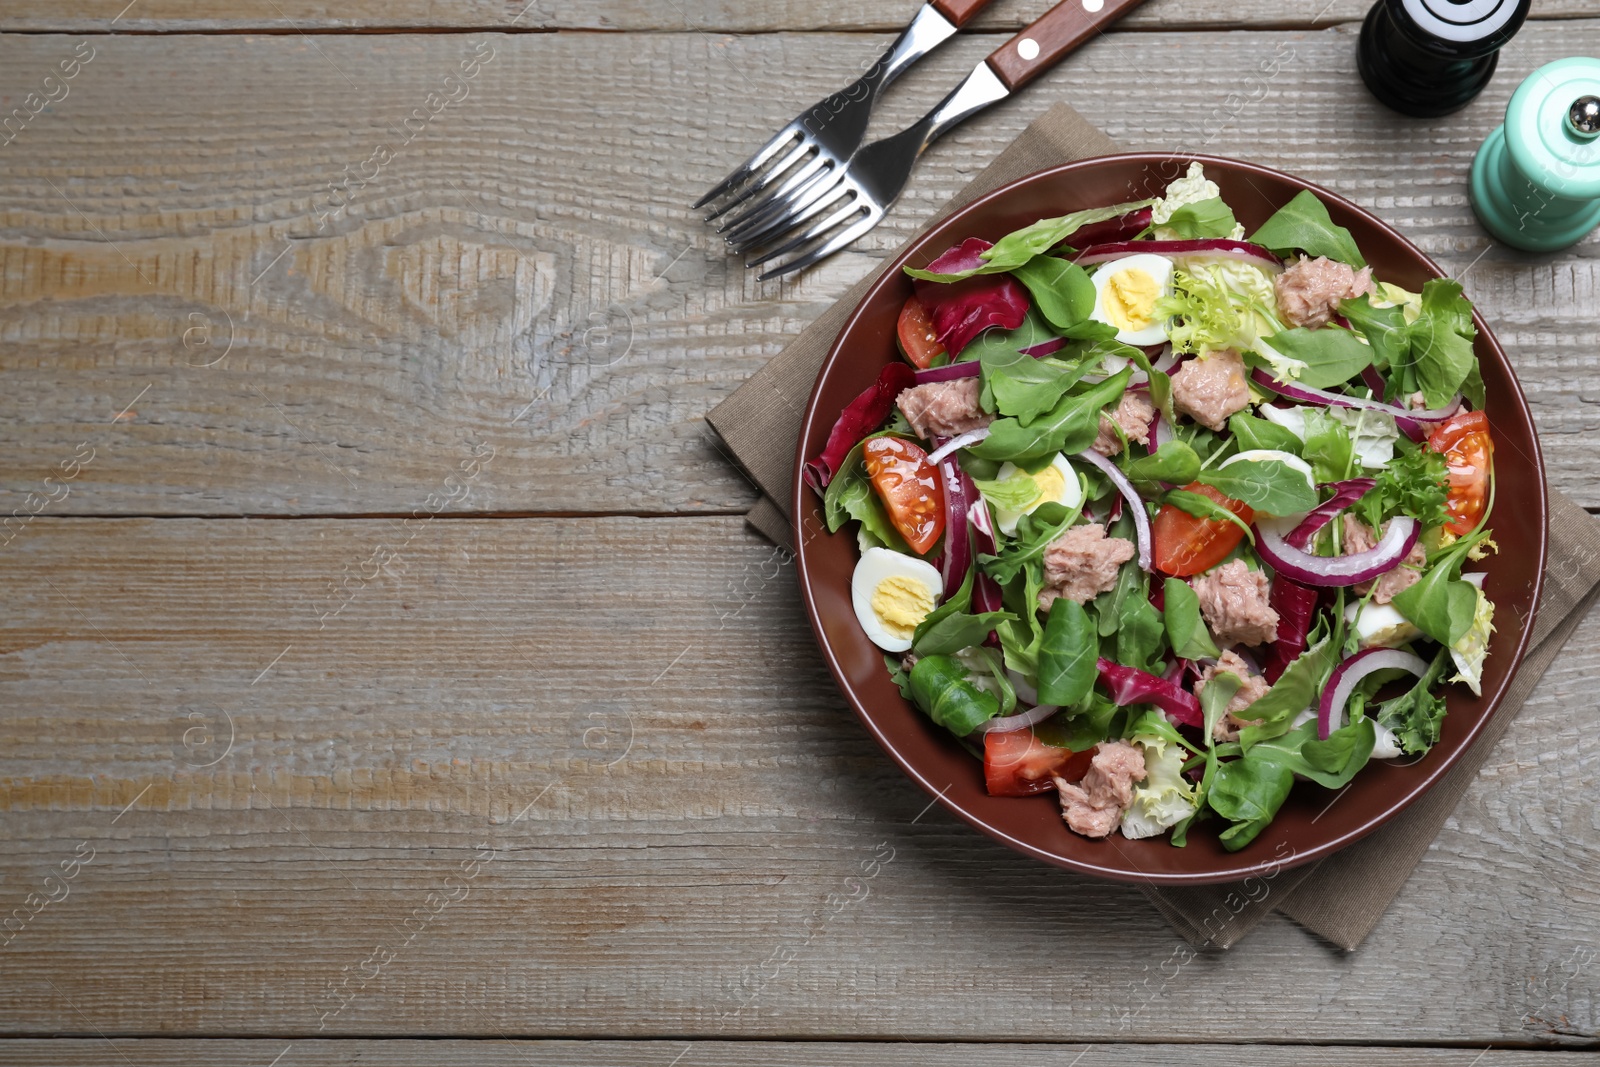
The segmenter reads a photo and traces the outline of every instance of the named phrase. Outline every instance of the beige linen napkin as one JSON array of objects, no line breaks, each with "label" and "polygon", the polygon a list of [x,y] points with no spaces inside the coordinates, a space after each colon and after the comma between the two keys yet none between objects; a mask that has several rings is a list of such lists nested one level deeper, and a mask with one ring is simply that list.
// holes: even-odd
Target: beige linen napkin
[{"label": "beige linen napkin", "polygon": [[[1198,948],[1228,948],[1276,909],[1345,950],[1355,949],[1382,916],[1533,689],[1600,591],[1600,525],[1564,496],[1552,492],[1548,561],[1543,598],[1527,657],[1503,703],[1477,743],[1436,786],[1383,829],[1328,860],[1244,884],[1144,891],[1177,932]],[[891,260],[886,260],[708,415],[708,422],[765,495],[747,516],[749,524],[778,544],[792,546],[792,527],[788,511],[793,488],[794,450],[806,401],[826,353],[850,312]],[[1058,105],[1038,119],[947,205],[944,214],[992,189],[1039,170],[1073,159],[1118,152],[1118,146],[1068,105]]]}]

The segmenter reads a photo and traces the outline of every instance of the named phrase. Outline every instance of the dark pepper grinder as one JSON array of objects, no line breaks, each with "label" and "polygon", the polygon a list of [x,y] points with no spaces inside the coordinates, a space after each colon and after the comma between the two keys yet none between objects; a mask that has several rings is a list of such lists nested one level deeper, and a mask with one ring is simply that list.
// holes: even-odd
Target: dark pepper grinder
[{"label": "dark pepper grinder", "polygon": [[1358,47],[1358,69],[1371,92],[1383,103],[1400,112],[1417,117],[1438,117],[1461,109],[1480,93],[1494,73],[1500,48],[1521,28],[1533,0],[1377,0],[1364,21]]}]

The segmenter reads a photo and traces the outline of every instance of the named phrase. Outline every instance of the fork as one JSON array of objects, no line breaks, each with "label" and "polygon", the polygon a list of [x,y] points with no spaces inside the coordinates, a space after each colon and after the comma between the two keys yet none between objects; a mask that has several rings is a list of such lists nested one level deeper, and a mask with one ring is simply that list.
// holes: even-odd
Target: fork
[{"label": "fork", "polygon": [[[983,8],[991,0],[929,0],[891,46],[864,75],[849,86],[807,108],[748,159],[693,205],[697,209],[724,195],[740,191],[707,217],[708,223],[757,196],[791,171],[780,187],[750,203],[741,214],[723,225],[718,232],[742,225],[747,233],[768,208],[784,206],[813,180],[840,171],[864,139],[870,114],[883,90],[915,62],[938,47]],[[762,169],[787,148],[787,152],[773,167]]]},{"label": "fork", "polygon": [[[903,131],[860,148],[844,167],[819,175],[787,200],[784,208],[770,212],[759,227],[748,227],[729,236],[729,242],[741,256],[776,240],[789,239],[745,264],[753,268],[795,252],[842,227],[846,228],[794,258],[759,275],[759,281],[802,270],[848,246],[877,225],[904,188],[919,157],[935,140],[969,117],[1015,93],[1097,33],[1139,4],[1143,0],[1063,0],[978,64],[966,80],[918,122]],[[794,232],[829,209],[834,209],[798,235]]]}]

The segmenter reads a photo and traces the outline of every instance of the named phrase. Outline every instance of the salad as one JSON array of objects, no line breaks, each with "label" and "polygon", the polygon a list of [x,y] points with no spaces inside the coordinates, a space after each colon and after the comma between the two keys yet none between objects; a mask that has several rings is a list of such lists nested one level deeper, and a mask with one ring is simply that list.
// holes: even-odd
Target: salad
[{"label": "salad", "polygon": [[1354,240],[1309,190],[1294,196],[1249,237],[1197,162],[1159,198],[1044,218],[993,243],[969,238],[918,270],[897,328],[901,356],[842,412],[822,452],[804,466],[832,532],[854,523],[861,553],[851,581],[854,612],[905,698],[981,760],[989,794],[1020,797],[1056,790],[1067,827],[1090,838],[1163,836],[1182,847],[1196,822],[1209,823],[1229,851],[1245,847],[1273,820],[1297,779],[1339,791],[1372,760],[1419,759],[1438,741],[1452,684],[1478,693],[1495,611],[1475,565],[1492,553],[1493,449],[1469,303],[1457,282],[1439,278],[1412,293],[1373,275]]}]

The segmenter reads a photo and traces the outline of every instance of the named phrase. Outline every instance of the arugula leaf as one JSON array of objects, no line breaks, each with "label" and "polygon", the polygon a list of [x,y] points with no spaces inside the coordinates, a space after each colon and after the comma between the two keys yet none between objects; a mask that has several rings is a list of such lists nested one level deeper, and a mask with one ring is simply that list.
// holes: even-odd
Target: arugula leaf
[{"label": "arugula leaf", "polygon": [[1040,703],[1068,706],[1078,705],[1089,695],[1097,676],[1096,664],[1099,652],[1099,643],[1094,624],[1081,604],[1062,597],[1053,601],[1044,629],[1044,636],[1038,655],[1037,691]]},{"label": "arugula leaf", "polygon": [[1004,586],[1008,586],[1027,564],[1041,559],[1046,547],[1076,522],[1081,513],[1081,507],[1070,508],[1053,501],[1041,505],[1032,512],[1019,517],[1016,535],[994,556],[981,556],[980,562],[991,576]]},{"label": "arugula leaf", "polygon": [[1214,658],[1221,655],[1202,618],[1197,595],[1186,581],[1169,576],[1165,581],[1163,591],[1165,629],[1175,655],[1184,659]]},{"label": "arugula leaf", "polygon": [[1407,325],[1403,307],[1398,305],[1380,308],[1372,305],[1370,296],[1365,295],[1340,302],[1340,310],[1347,320],[1366,337],[1371,347],[1373,365],[1381,371],[1400,366],[1406,363],[1410,345],[1406,330]]},{"label": "arugula leaf", "polygon": [[908,701],[912,701],[913,697],[907,672],[899,655],[885,654],[883,658],[891,680],[898,688],[902,697]]},{"label": "arugula leaf", "polygon": [[1241,750],[1247,753],[1260,741],[1280,736],[1288,731],[1294,718],[1318,699],[1327,679],[1339,660],[1339,649],[1331,639],[1325,636],[1292,661],[1265,695],[1250,705],[1248,718],[1259,721],[1258,725],[1241,727],[1239,739]]},{"label": "arugula leaf", "polygon": [[1007,235],[981,254],[985,264],[974,270],[945,274],[907,267],[904,272],[911,277],[934,282],[952,282],[978,274],[990,274],[1011,271],[1059,245],[1083,226],[1120,217],[1156,203],[1152,199],[1073,212],[1059,217],[1040,220]]},{"label": "arugula leaf", "polygon": [[1342,480],[1351,472],[1354,460],[1354,447],[1351,435],[1343,422],[1321,410],[1308,408],[1305,412],[1305,437],[1302,456],[1312,464],[1314,479],[1320,483]]},{"label": "arugula leaf", "polygon": [[1252,545],[1254,545],[1254,534],[1249,525],[1232,512],[1204,495],[1183,489],[1175,489],[1166,493],[1163,498],[1163,502],[1174,506],[1195,517],[1231,522],[1241,528]]},{"label": "arugula leaf", "polygon": [[1087,368],[1083,362],[1068,364],[1048,357],[1035,358],[1016,351],[987,349],[980,354],[982,383],[980,399],[992,397],[992,406],[1004,415],[1027,423],[1054,407],[1069,388],[1081,378]]},{"label": "arugula leaf", "polygon": [[1160,225],[1175,232],[1177,239],[1230,238],[1238,224],[1230,208],[1218,196],[1182,205],[1172,212],[1167,222]]},{"label": "arugula leaf", "polygon": [[1476,363],[1473,342],[1476,332],[1471,320],[1471,305],[1462,294],[1462,285],[1450,279],[1433,279],[1424,284],[1421,296],[1421,315],[1406,329],[1411,346],[1410,357],[1416,368],[1417,380],[1428,408],[1438,408],[1447,403],[1463,386]]},{"label": "arugula leaf", "polygon": [[990,425],[990,436],[968,449],[982,458],[1017,461],[1048,456],[1058,452],[1077,453],[1089,448],[1098,432],[1101,410],[1120,399],[1133,372],[1133,367],[1126,367],[1119,373],[1081,393],[1066,395],[1050,409],[1026,423],[1014,417],[999,418]]},{"label": "arugula leaf", "polygon": [[1263,759],[1244,758],[1219,764],[1207,795],[1207,802],[1213,810],[1233,824],[1218,836],[1227,851],[1236,851],[1253,841],[1274,818],[1287,798],[1294,781],[1294,771],[1283,764]]},{"label": "arugula leaf", "polygon": [[1378,705],[1374,713],[1368,712],[1376,721],[1393,732],[1403,751],[1412,755],[1420,755],[1428,751],[1439,739],[1446,710],[1446,699],[1431,692],[1452,660],[1448,649],[1440,649],[1424,675],[1406,693]]},{"label": "arugula leaf", "polygon": [[968,735],[999,712],[1000,702],[998,697],[977,687],[969,677],[964,667],[953,656],[940,654],[920,658],[910,671],[909,682],[913,700],[932,720],[960,737]]},{"label": "arugula leaf", "polygon": [[1228,429],[1238,441],[1241,450],[1278,450],[1297,455],[1302,453],[1303,441],[1292,430],[1257,416],[1241,411],[1228,419]]},{"label": "arugula leaf", "polygon": [[1397,442],[1397,452],[1389,464],[1378,474],[1375,486],[1356,502],[1352,509],[1371,529],[1378,530],[1385,520],[1398,514],[1412,516],[1425,530],[1448,523],[1448,469],[1445,456],[1401,437]]},{"label": "arugula leaf", "polygon": [[864,448],[867,441],[886,434],[872,434],[860,442],[850,451],[825,492],[823,504],[824,517],[830,532],[836,532],[847,520],[858,520],[866,532],[883,546],[910,554],[909,547],[891,522],[886,509],[867,476],[863,460]]},{"label": "arugula leaf", "polygon": [[1308,190],[1302,190],[1263,224],[1248,240],[1282,255],[1298,249],[1311,257],[1324,256],[1360,268],[1367,265],[1353,237],[1346,228],[1335,225],[1322,201]]},{"label": "arugula leaf", "polygon": [[1038,310],[1057,329],[1070,328],[1088,319],[1095,305],[1096,289],[1087,271],[1081,266],[1056,256],[1038,255],[1010,272],[1028,289]]},{"label": "arugula leaf", "polygon": [[1312,510],[1318,503],[1317,494],[1303,473],[1278,460],[1263,459],[1235,463],[1225,468],[1202,471],[1196,480],[1214,488],[1230,499],[1244,502],[1258,513],[1272,516],[1291,515]]},{"label": "arugula leaf", "polygon": [[1192,447],[1182,441],[1170,440],[1161,446],[1155,453],[1126,462],[1122,468],[1129,479],[1137,484],[1150,485],[1161,482],[1182,485],[1192,483],[1201,470],[1201,460]]},{"label": "arugula leaf", "polygon": [[1305,363],[1297,380],[1300,385],[1323,389],[1343,384],[1373,363],[1373,348],[1356,338],[1355,334],[1348,330],[1330,325],[1315,329],[1299,327],[1275,334],[1268,339],[1268,344],[1281,355]]}]

